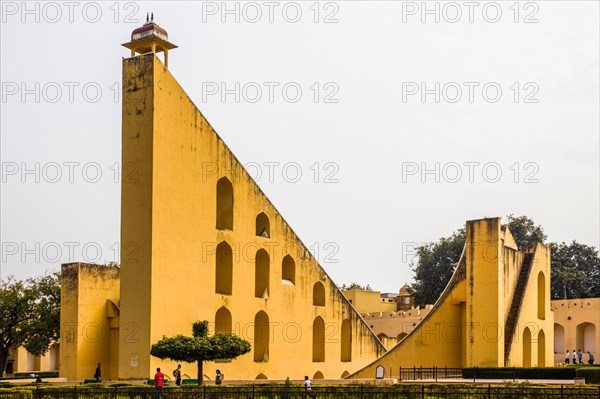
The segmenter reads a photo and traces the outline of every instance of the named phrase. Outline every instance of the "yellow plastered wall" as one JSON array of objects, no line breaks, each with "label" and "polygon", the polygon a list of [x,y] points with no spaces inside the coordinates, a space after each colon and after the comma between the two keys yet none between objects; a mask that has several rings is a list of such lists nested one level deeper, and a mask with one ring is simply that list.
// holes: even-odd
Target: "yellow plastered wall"
[{"label": "yellow plastered wall", "polygon": [[584,299],[555,300],[550,303],[554,314],[554,343],[553,356],[555,364],[564,363],[566,351],[569,350],[571,357],[573,350],[579,351],[580,349],[584,352],[583,361],[586,365],[589,358],[588,351],[594,356],[596,365],[600,362],[600,298],[586,298]]},{"label": "yellow plastered wall", "polygon": [[467,343],[467,358],[466,366],[498,366],[503,364],[504,351],[502,345],[496,345],[489,341],[497,340],[501,342],[499,333],[504,327],[500,321],[505,319],[504,294],[503,288],[504,282],[500,259],[500,218],[479,220],[475,223],[467,223],[466,234],[466,248],[465,255],[466,259],[467,299],[466,307]]},{"label": "yellow plastered wall", "polygon": [[[205,319],[214,324],[217,311],[224,306],[231,314],[233,331],[253,343],[255,318],[262,310],[268,317],[269,348],[263,362],[255,362],[252,352],[230,362],[206,363],[204,373],[212,377],[218,367],[228,379],[253,379],[261,373],[270,379],[300,378],[320,372],[326,378],[340,378],[344,372],[353,372],[385,353],[385,349],[252,179],[160,61],[151,54],[123,60],[123,168],[132,167],[130,180],[125,169],[122,193],[122,246],[131,245],[133,254],[122,251],[121,312],[119,370],[121,378],[148,378],[158,366],[170,377],[177,364],[149,356],[150,345],[166,335],[191,334],[191,322]],[[233,230],[216,229],[216,181],[226,176],[233,185]],[[231,295],[215,294],[217,244],[226,241],[233,251],[233,279]],[[268,298],[255,298],[255,255],[260,248],[270,255]],[[325,361],[313,362],[313,323],[319,316],[325,323],[324,335],[317,340],[324,343]],[[342,362],[341,322],[346,319],[351,323],[351,360]],[[282,260],[289,254],[295,261],[295,285],[282,282]],[[267,215],[270,223],[270,238],[256,237],[256,218],[261,211]],[[313,286],[319,282],[325,287],[325,306],[313,306]],[[183,364],[185,374],[195,375],[195,365]],[[126,326],[134,328],[126,333]]]},{"label": "yellow plastered wall", "polygon": [[118,345],[118,340],[114,339],[114,329],[110,328],[109,320],[106,310],[107,299],[119,303],[119,268],[112,266],[94,265],[81,263],[63,264],[61,271],[61,330],[59,355],[60,359],[60,376],[72,380],[92,379],[98,362],[102,363],[102,379],[116,379],[118,375],[117,359],[111,356],[112,348]]},{"label": "yellow plastered wall", "polygon": [[371,291],[365,290],[353,289],[344,291],[342,292],[360,314],[372,312],[379,312],[396,311],[397,305],[395,301],[391,302],[383,302],[381,299],[381,293],[378,291]]},{"label": "yellow plastered wall", "polygon": [[[539,244],[529,251],[534,252],[533,264],[525,291],[516,331],[512,343],[507,366],[523,367],[550,366],[554,365],[553,349],[554,345],[554,336],[553,331],[554,317],[550,304],[550,248]],[[539,318],[539,306],[538,297],[542,288],[544,292],[543,311],[543,318]],[[525,329],[529,330],[530,340],[525,339],[526,335]],[[543,276],[543,284],[539,284],[539,276]]]}]

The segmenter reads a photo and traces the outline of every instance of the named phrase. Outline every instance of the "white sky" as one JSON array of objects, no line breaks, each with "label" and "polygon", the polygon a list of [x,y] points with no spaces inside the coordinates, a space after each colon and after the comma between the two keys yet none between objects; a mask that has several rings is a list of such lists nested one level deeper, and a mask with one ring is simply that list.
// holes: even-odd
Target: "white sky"
[{"label": "white sky", "polygon": [[[115,261],[120,225],[120,185],[113,176],[121,154],[121,104],[114,94],[120,92],[121,58],[130,54],[121,46],[150,10],[178,48],[170,53],[170,70],[242,163],[261,166],[260,186],[337,283],[357,281],[383,291],[396,291],[411,278],[410,244],[436,240],[462,226],[467,219],[515,214],[532,217],[554,241],[576,241],[599,247],[599,2],[591,1],[477,2],[471,10],[466,2],[426,2],[429,9],[439,8],[439,24],[434,14],[423,14],[422,2],[362,1],[312,2],[228,2],[232,14],[223,13],[223,2],[82,2],[28,3],[2,2],[1,49],[2,108],[1,113],[2,199],[1,209],[2,277],[13,274],[20,278],[37,275],[70,261]],[[231,93],[224,98],[209,91],[224,85],[235,93],[235,82],[240,82],[239,103]],[[424,98],[409,91],[422,88],[432,91]],[[423,168],[434,170],[439,164],[439,183],[434,173],[421,175]],[[303,91],[297,102],[291,103],[297,86]],[[435,82],[439,82],[440,102],[435,102]],[[269,162],[279,162],[269,180]],[[262,97],[253,104],[257,87],[262,88]],[[269,101],[269,84],[274,85],[273,102]],[[298,165],[303,175],[293,183]],[[503,92],[494,104],[497,87]],[[459,87],[463,95],[453,103]],[[94,183],[98,167],[103,175]],[[97,87],[103,91],[94,103]],[[303,14],[293,23],[299,8]],[[257,9],[263,14],[256,23]],[[494,184],[498,168],[502,174]]]}]

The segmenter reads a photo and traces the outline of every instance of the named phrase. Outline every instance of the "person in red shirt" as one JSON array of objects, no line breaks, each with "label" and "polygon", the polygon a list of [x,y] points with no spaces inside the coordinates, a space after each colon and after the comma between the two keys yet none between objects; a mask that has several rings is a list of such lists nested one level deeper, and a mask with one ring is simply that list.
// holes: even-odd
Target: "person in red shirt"
[{"label": "person in red shirt", "polygon": [[154,377],[154,382],[156,399],[161,399],[162,388],[164,383],[164,375],[165,374],[161,373],[160,368],[156,368],[157,372]]}]

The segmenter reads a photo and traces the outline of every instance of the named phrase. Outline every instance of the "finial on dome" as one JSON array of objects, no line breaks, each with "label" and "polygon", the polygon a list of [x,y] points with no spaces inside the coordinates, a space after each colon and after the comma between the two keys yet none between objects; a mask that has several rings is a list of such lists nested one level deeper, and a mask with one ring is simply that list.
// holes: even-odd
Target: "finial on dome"
[{"label": "finial on dome", "polygon": [[155,20],[154,19],[154,15],[152,11],[151,16],[151,21]]},{"label": "finial on dome", "polygon": [[149,13],[147,13],[146,20],[146,22],[149,22]]}]

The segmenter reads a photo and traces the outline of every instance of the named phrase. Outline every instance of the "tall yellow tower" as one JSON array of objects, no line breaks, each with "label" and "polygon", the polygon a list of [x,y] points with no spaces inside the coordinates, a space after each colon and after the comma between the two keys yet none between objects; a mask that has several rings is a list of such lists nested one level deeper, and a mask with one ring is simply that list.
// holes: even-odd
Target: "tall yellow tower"
[{"label": "tall yellow tower", "polygon": [[[230,379],[270,379],[301,378],[305,375],[318,378],[340,378],[361,368],[385,352],[385,348],[347,300],[176,81],[155,53],[175,48],[167,40],[166,32],[150,20],[134,32],[131,42],[124,45],[132,50],[132,57],[123,60],[122,165],[120,320],[118,368],[120,378],[147,378],[160,366],[168,375],[177,365],[149,356],[150,346],[165,335],[191,334],[191,324],[197,320],[209,320],[211,331],[232,332],[252,342],[252,351],[233,361],[205,365],[206,378],[211,380],[217,367]],[[184,365],[184,374],[193,375],[194,365]]]}]

